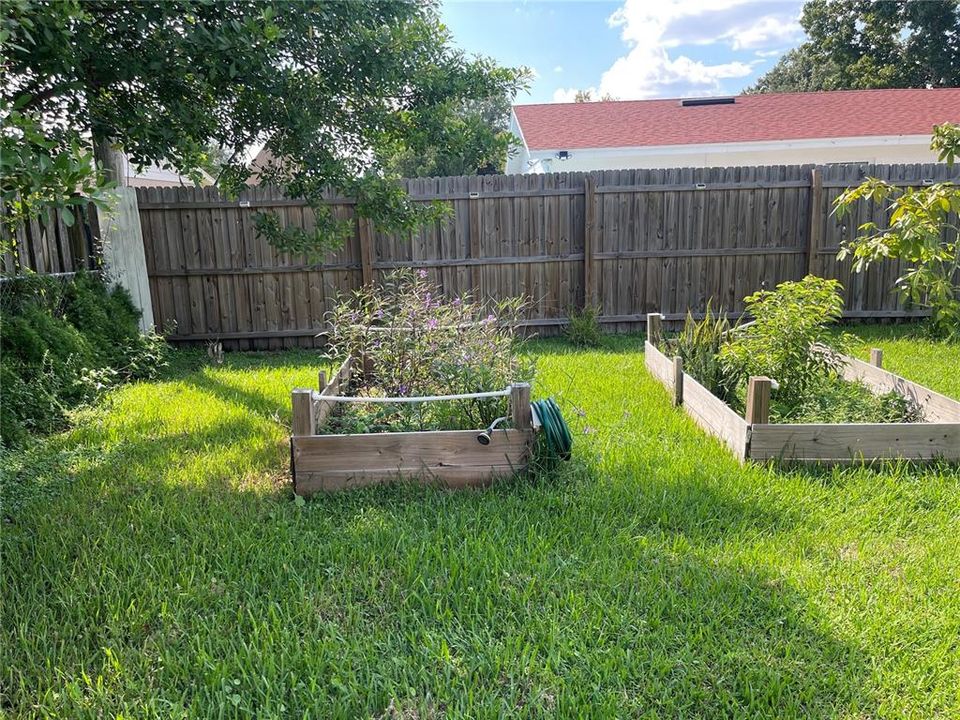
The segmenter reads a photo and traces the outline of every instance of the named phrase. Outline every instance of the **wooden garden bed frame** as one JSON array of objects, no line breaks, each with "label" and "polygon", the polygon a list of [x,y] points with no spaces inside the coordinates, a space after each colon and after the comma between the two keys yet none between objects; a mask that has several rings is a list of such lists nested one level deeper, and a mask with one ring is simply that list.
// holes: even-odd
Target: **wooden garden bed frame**
[{"label": "wooden garden bed frame", "polygon": [[771,378],[751,376],[748,387],[745,417],[740,416],[691,376],[684,373],[680,357],[669,358],[656,347],[662,336],[661,314],[648,314],[647,319],[648,336],[645,345],[645,364],[649,372],[671,391],[675,405],[682,406],[688,415],[705,431],[721,439],[739,460],[778,461],[818,464],[845,464],[882,459],[902,458],[914,461],[931,461],[941,459],[953,462],[960,461],[960,403],[925,387],[882,369],[882,350],[872,349],[870,364],[845,355],[843,375],[846,380],[860,381],[876,392],[897,392],[909,398],[922,408],[927,421],[922,423],[858,424],[769,424]]},{"label": "wooden garden bed frame", "polygon": [[347,387],[357,360],[351,357],[342,365],[328,383],[324,371],[319,374],[319,397],[310,389],[295,389],[292,393],[291,471],[294,491],[297,495],[308,496],[318,492],[361,487],[401,480],[452,488],[488,485],[496,479],[511,476],[527,467],[534,438],[530,398],[530,384],[524,383],[512,384],[510,392],[512,428],[493,430],[489,445],[482,445],[477,438],[485,429],[454,431],[390,432],[362,434],[318,434],[316,429],[324,423],[337,403],[323,400],[337,395]]}]

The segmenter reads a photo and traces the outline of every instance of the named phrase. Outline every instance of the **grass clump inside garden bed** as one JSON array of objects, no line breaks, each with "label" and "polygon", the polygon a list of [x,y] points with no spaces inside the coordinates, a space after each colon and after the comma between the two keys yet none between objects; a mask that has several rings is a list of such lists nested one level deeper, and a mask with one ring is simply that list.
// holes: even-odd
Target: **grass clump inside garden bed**
[{"label": "grass clump inside garden bed", "polygon": [[[71,430],[4,456],[0,644],[1,712],[15,718],[448,717],[946,718],[960,716],[960,652],[956,644],[960,478],[954,466],[893,464],[813,471],[739,465],[718,441],[702,433],[644,368],[641,337],[611,337],[605,350],[580,351],[561,341],[535,343],[535,395],[557,397],[577,436],[574,461],[537,480],[508,480],[487,490],[451,492],[430,488],[378,488],[294,501],[288,475],[289,389],[314,383],[318,367],[315,353],[228,354],[222,366],[209,366],[203,353],[176,351],[163,378],[116,388]],[[856,352],[880,346],[891,369],[959,398],[960,347],[915,340],[905,328],[870,329]]]}]

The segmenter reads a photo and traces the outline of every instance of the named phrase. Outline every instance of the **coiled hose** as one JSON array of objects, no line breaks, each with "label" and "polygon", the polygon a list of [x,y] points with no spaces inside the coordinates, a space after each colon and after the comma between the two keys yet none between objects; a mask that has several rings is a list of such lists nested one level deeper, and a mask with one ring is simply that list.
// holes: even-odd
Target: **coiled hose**
[{"label": "coiled hose", "polygon": [[547,458],[551,459],[570,460],[573,440],[569,427],[563,418],[559,406],[552,398],[534,401],[531,406],[541,427]]}]

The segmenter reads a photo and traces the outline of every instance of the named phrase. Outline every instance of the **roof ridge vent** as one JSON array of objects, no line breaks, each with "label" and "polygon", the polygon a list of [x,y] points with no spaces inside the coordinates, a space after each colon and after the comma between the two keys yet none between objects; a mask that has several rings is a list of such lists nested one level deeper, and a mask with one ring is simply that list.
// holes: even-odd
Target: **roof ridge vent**
[{"label": "roof ridge vent", "polygon": [[726,97],[702,97],[681,99],[680,105],[684,107],[690,107],[714,105],[724,105],[735,104],[736,99],[733,95]]}]

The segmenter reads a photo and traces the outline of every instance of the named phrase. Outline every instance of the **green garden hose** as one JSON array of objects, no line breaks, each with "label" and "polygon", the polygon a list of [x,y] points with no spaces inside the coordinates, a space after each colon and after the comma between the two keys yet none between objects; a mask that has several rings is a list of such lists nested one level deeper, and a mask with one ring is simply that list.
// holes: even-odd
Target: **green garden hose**
[{"label": "green garden hose", "polygon": [[552,398],[532,402],[532,408],[540,424],[544,439],[548,458],[555,459],[570,460],[573,441],[571,432],[561,413],[559,406]]}]

